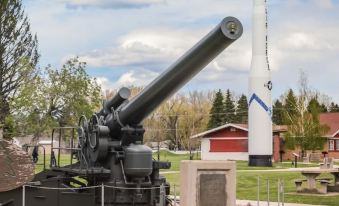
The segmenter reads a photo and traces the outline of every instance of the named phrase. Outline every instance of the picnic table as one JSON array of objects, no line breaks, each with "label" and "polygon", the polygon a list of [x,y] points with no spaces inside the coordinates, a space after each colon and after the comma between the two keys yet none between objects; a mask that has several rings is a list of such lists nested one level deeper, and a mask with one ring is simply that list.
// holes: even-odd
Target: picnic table
[{"label": "picnic table", "polygon": [[[303,170],[302,169],[301,174],[306,177],[307,186],[305,189],[301,189],[301,185],[303,180],[296,180],[295,182],[297,187],[297,191],[300,192],[311,192],[318,191],[321,193],[327,193],[329,187],[331,191],[334,191],[339,192],[339,169],[306,169],[308,170]],[[321,174],[325,174],[323,173],[328,173],[333,175],[334,179],[334,186],[329,186],[330,182],[328,178],[323,178],[317,179],[317,177]],[[316,183],[318,180],[321,184],[322,187],[319,191],[316,187]]]}]

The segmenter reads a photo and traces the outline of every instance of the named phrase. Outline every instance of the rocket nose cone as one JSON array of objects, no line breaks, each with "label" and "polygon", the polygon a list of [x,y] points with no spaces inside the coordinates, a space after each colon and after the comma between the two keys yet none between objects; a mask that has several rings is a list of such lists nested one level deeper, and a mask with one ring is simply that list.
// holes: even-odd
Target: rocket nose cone
[{"label": "rocket nose cone", "polygon": [[243,28],[241,23],[237,18],[233,17],[227,17],[223,19],[220,26],[221,26],[221,29],[225,36],[226,36],[231,39],[237,39],[241,36],[243,32]]}]

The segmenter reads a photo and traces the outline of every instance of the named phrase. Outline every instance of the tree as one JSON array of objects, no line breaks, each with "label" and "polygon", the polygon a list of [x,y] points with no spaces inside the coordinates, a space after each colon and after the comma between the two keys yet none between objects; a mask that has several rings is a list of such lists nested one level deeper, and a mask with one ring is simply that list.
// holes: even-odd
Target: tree
[{"label": "tree", "polygon": [[237,102],[237,105],[235,117],[235,123],[238,123],[247,124],[248,120],[248,103],[246,95],[242,94]]},{"label": "tree", "polygon": [[324,104],[320,104],[318,100],[317,96],[316,96],[312,98],[311,99],[308,104],[307,109],[310,113],[313,109],[313,111],[317,111],[318,113],[322,113],[327,112],[327,108]]},{"label": "tree", "polygon": [[48,78],[43,78],[44,75],[37,75],[29,82],[28,82],[18,90],[18,94],[15,100],[11,102],[11,108],[15,114],[14,118],[16,123],[17,132],[24,135],[28,134],[32,134],[36,141],[46,130],[54,126],[57,126],[57,122],[52,118],[49,97],[48,99],[49,93]]},{"label": "tree", "polygon": [[38,44],[36,35],[32,35],[30,29],[30,25],[22,7],[22,4],[20,0],[2,0],[0,3],[0,125],[5,124],[6,117],[10,115],[10,100],[16,93],[20,86],[29,81],[34,73],[36,64],[37,64],[39,56],[37,49]]},{"label": "tree", "polygon": [[160,124],[164,126],[165,130],[165,132],[164,136],[167,137],[164,139],[170,140],[171,144],[171,147],[176,149],[181,148],[181,144],[180,144],[178,131],[179,127],[179,118],[181,114],[181,108],[184,102],[183,101],[183,97],[179,95],[174,95],[172,98],[165,102],[159,107],[157,112],[159,112],[160,118]]},{"label": "tree", "polygon": [[224,123],[234,123],[235,121],[235,106],[234,102],[232,98],[232,95],[229,89],[228,89],[226,93],[226,96],[224,102]]},{"label": "tree", "polygon": [[215,96],[210,112],[210,118],[208,124],[208,129],[214,128],[222,125],[223,123],[224,125],[224,118],[225,120],[224,113],[223,95],[222,93],[220,89],[219,89]]},{"label": "tree", "polygon": [[273,108],[273,113],[272,120],[274,124],[280,125],[284,124],[284,113],[283,108],[284,110],[283,104],[278,100],[277,99],[274,103]]},{"label": "tree", "polygon": [[[292,117],[295,112],[296,112],[295,109],[297,107],[297,103],[296,96],[295,97],[294,93],[292,89],[289,89],[285,98],[284,104],[283,107],[284,109],[287,113],[287,115]],[[286,123],[288,122],[288,119],[287,122],[284,118],[284,123]]]},{"label": "tree", "polygon": [[299,100],[296,109],[297,112],[292,116],[288,116],[289,124],[288,131],[285,136],[288,148],[293,149],[297,148],[301,149],[303,156],[307,150],[319,150],[323,149],[323,146],[327,139],[322,136],[327,132],[329,128],[325,125],[321,125],[319,121],[319,110],[314,107],[311,108],[311,112],[308,112],[306,108],[302,106],[303,103]]},{"label": "tree", "polygon": [[332,101],[329,107],[329,112],[339,112],[339,108],[338,104],[337,104],[333,102]]},{"label": "tree", "polygon": [[101,101],[100,88],[93,79],[89,77],[85,70],[86,63],[82,62],[79,62],[77,58],[73,58],[66,62],[61,69],[54,69],[48,66],[45,73],[35,77],[33,81],[25,85],[20,91],[16,101],[13,103],[12,107],[15,111],[18,121],[21,121],[22,132],[26,134],[33,134],[36,138],[40,137],[42,133],[47,131],[52,127],[57,125],[62,127],[65,126],[72,126],[77,125],[80,116],[84,115],[88,118],[92,115],[94,111],[98,110]]},{"label": "tree", "polygon": [[325,125],[321,125],[319,121],[319,117],[320,111],[318,106],[313,106],[317,104],[314,103],[313,102],[308,111],[308,104],[314,97],[311,90],[309,89],[307,81],[307,77],[305,73],[301,72],[300,76],[299,85],[299,94],[296,99],[296,103],[294,107],[290,108],[292,112],[287,111],[287,109],[285,113],[288,126],[289,124],[288,130],[285,136],[286,143],[288,148],[292,149],[297,148],[301,150],[303,157],[307,150],[312,150],[323,149],[324,144],[326,140],[323,136],[327,132],[329,128]]},{"label": "tree", "polygon": [[49,94],[48,98],[50,103],[50,111],[52,115],[57,116],[59,126],[73,125],[77,124],[78,119],[83,115],[90,117],[94,111],[99,109],[101,101],[100,88],[97,84],[96,81],[89,77],[85,70],[86,66],[86,62],[81,62],[76,58],[72,58],[66,62],[60,70],[50,68],[48,69],[49,81]]}]

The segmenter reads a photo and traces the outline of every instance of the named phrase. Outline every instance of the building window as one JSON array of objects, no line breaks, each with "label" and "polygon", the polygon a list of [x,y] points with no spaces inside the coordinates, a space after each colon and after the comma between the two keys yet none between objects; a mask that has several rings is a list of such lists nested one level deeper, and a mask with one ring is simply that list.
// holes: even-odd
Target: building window
[{"label": "building window", "polygon": [[336,146],[335,144],[336,150],[337,151],[339,151],[339,140],[336,140]]},{"label": "building window", "polygon": [[236,130],[236,128],[232,127],[230,129],[231,132],[235,132]]},{"label": "building window", "polygon": [[334,151],[334,140],[329,140],[329,149],[330,151]]}]

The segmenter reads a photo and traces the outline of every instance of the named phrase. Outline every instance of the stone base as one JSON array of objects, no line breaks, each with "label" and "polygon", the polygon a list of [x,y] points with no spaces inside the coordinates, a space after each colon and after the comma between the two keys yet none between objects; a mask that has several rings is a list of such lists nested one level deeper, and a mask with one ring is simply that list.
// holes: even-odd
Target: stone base
[{"label": "stone base", "polygon": [[272,156],[270,155],[249,155],[249,166],[253,166],[268,167],[272,167]]},{"label": "stone base", "polygon": [[189,161],[183,160],[185,161],[181,161],[180,174],[180,206],[232,206],[236,205],[236,163],[233,161],[224,161],[202,160]]}]

